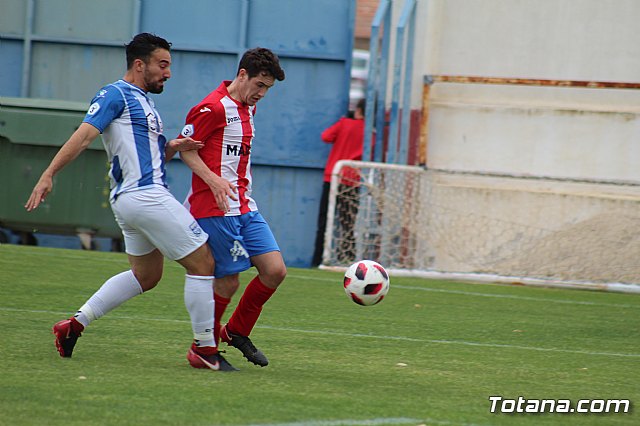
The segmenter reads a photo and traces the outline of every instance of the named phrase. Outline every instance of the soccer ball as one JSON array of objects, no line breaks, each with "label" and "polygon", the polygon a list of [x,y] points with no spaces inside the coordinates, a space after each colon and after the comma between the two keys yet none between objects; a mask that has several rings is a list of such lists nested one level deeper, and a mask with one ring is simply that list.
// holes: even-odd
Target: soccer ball
[{"label": "soccer ball", "polygon": [[382,301],[389,289],[389,276],[385,269],[379,263],[369,260],[361,260],[351,265],[345,273],[344,280],[344,288],[347,295],[356,303],[360,305],[367,306],[374,305]]}]

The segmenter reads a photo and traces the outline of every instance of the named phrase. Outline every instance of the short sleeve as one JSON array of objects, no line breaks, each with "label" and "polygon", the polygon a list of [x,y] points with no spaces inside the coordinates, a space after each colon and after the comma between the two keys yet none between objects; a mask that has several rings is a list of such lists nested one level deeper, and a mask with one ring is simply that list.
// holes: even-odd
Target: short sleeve
[{"label": "short sleeve", "polygon": [[226,116],[223,108],[221,104],[201,103],[191,109],[186,118],[186,123],[180,133],[180,137],[191,137],[196,140],[204,141],[208,140],[215,131],[226,125]]},{"label": "short sleeve", "polygon": [[124,110],[125,106],[124,98],[120,90],[112,84],[101,89],[93,99],[85,117],[83,121],[94,126],[102,133],[105,129],[112,121],[120,116]]}]

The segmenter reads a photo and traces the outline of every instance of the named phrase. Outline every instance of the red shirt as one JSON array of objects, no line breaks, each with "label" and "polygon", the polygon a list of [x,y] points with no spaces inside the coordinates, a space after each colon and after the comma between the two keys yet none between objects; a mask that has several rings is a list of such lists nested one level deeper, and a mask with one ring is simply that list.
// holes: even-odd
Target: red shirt
[{"label": "red shirt", "polygon": [[[253,119],[256,107],[246,105],[231,98],[227,89],[231,81],[223,81],[220,86],[189,111],[184,128],[180,134],[184,137],[189,136],[204,143],[198,153],[206,165],[216,174],[237,186],[238,201],[228,200],[230,209],[225,215],[234,216],[257,210],[257,205],[251,197],[251,188],[252,180],[251,173],[250,150],[255,133]],[[225,216],[224,212],[220,210],[208,185],[197,174],[192,174],[192,186],[186,204],[195,219],[215,216]]]},{"label": "red shirt", "polygon": [[[333,143],[332,148],[327,160],[324,172],[324,182],[330,182],[333,168],[336,162],[340,160],[361,160],[363,152],[364,130],[365,121],[361,119],[341,118],[340,120],[322,132],[321,137],[324,142]],[[351,169],[343,169],[343,176],[342,183],[354,185],[355,181],[359,181],[359,174]]]}]

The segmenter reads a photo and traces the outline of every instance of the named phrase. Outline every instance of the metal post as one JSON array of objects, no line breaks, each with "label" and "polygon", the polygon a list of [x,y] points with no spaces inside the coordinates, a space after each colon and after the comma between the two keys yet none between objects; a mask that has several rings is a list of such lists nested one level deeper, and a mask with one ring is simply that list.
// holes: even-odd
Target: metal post
[{"label": "metal post", "polygon": [[387,162],[392,164],[396,162],[396,156],[398,148],[398,123],[400,88],[404,52],[404,27],[399,25],[397,29],[395,54],[393,66],[393,75],[392,94],[389,127],[388,143]]},{"label": "metal post", "polygon": [[382,51],[380,57],[380,77],[378,83],[378,94],[376,106],[376,144],[375,161],[381,162],[383,158],[384,140],[384,131],[386,123],[386,100],[387,88],[388,70],[390,46],[392,0],[389,0],[387,9],[384,18],[384,32],[382,38]]},{"label": "metal post", "polygon": [[408,149],[411,124],[410,120],[411,114],[411,88],[412,78],[415,36],[416,4],[416,0],[407,0],[399,24],[399,30],[404,28],[408,23],[409,29],[407,44],[403,94],[403,101],[401,125],[399,156],[398,154],[399,163],[408,164]]},{"label": "metal post", "polygon": [[[373,137],[374,120],[376,122],[376,107],[380,84],[378,76],[381,65],[378,58],[378,49],[380,33],[380,25],[390,9],[390,0],[381,0],[372,23],[370,43],[370,58],[367,85],[366,99],[364,148],[363,149],[363,161],[372,161],[371,148]],[[381,142],[382,132],[377,132],[376,137],[376,152],[381,154],[382,144],[378,145],[378,138]],[[378,122],[375,127],[378,128]],[[383,115],[384,120],[384,110]]]},{"label": "metal post", "polygon": [[244,53],[247,48],[247,41],[248,25],[250,8],[247,0],[243,0],[241,3],[240,21],[239,30],[238,48],[237,57],[237,63],[239,63]]},{"label": "metal post", "polygon": [[28,97],[30,93],[29,88],[31,70],[32,42],[34,13],[35,6],[34,4],[35,0],[28,0],[27,5],[25,19],[25,30],[23,42],[23,51],[22,74],[20,96],[23,97]]},{"label": "metal post", "polygon": [[140,33],[141,23],[141,0],[135,0],[132,5],[132,37]]}]

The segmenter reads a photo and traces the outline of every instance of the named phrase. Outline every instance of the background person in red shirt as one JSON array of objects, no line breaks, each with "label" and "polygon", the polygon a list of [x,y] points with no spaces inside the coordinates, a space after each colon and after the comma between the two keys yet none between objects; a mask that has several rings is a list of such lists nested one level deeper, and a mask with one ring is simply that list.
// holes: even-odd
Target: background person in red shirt
[{"label": "background person in red shirt", "polygon": [[[319,212],[315,248],[311,266],[318,266],[322,261],[330,185],[332,171],[337,161],[342,160],[361,160],[363,152],[365,100],[361,99],[356,106],[353,118],[344,117],[322,132],[321,138],[324,142],[333,144],[325,166],[322,193]],[[355,255],[353,232],[353,226],[358,209],[357,204],[353,201],[358,190],[359,176],[358,172],[349,168],[343,168],[336,204],[336,216],[340,225],[340,236],[341,246],[338,252],[341,260],[348,261],[353,260]]]}]

